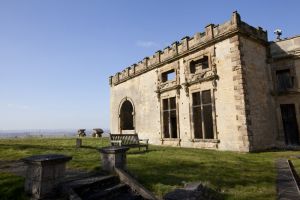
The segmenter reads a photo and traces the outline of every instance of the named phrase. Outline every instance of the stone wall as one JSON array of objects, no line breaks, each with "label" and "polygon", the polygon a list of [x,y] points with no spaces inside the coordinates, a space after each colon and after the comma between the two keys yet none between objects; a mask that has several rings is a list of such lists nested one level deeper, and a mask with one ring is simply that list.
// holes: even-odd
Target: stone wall
[{"label": "stone wall", "polygon": [[[217,72],[219,76],[216,93],[215,92],[216,102],[217,125],[218,135],[218,139],[220,139],[220,149],[240,151],[240,145],[238,128],[237,128],[239,124],[236,116],[238,115],[238,110],[236,110],[236,103],[237,99],[243,99],[242,94],[236,94],[235,85],[236,79],[234,79],[235,71],[233,70],[236,65],[239,61],[239,57],[236,57],[239,51],[238,46],[236,43],[236,36],[228,39],[217,44],[216,45],[216,60]],[[247,147],[241,151],[247,151]]]},{"label": "stone wall", "polygon": [[[296,36],[291,38],[286,38],[282,40],[277,41],[270,44],[270,53],[269,66],[273,82],[273,88],[272,92],[275,103],[275,110],[276,122],[275,126],[277,130],[276,133],[276,145],[279,147],[285,147],[285,138],[280,107],[280,104],[294,104],[296,109],[296,115],[298,122],[298,127],[300,132],[300,36]],[[290,69],[291,73],[294,78],[294,87],[288,91],[282,94],[278,93],[277,89],[276,70],[282,70],[285,69]]]},{"label": "stone wall", "polygon": [[[267,76],[266,52],[267,34],[260,28],[254,28],[241,21],[239,14],[234,12],[230,20],[220,25],[209,24],[203,33],[197,33],[192,37],[185,37],[153,55],[144,59],[110,78],[111,92],[111,133],[120,133],[120,121],[119,117],[121,104],[126,99],[132,102],[134,108],[135,130],[141,138],[148,138],[150,143],[185,147],[208,148],[237,151],[246,151],[260,149],[261,146],[266,147],[274,144],[272,128],[267,120],[269,116],[265,113],[270,112],[269,102],[269,80]],[[192,108],[192,93],[210,89],[213,99],[213,125],[214,139],[195,139],[193,131]],[[178,138],[164,138],[161,112],[162,112],[162,99],[175,97],[177,105],[177,128]],[[205,56],[209,59],[209,68],[199,74],[190,74],[189,69],[190,63]],[[176,74],[176,80],[162,82],[161,74],[170,70],[174,70]],[[262,111],[256,110],[262,106]]]},{"label": "stone wall", "polygon": [[[112,133],[120,133],[119,126],[119,108],[123,100],[127,98],[132,101],[135,109],[135,130],[139,135],[140,138],[150,138],[149,142],[153,144],[161,144],[175,146],[203,148],[210,148],[223,150],[244,151],[248,151],[248,144],[241,143],[240,138],[240,133],[238,127],[241,123],[236,117],[240,110],[236,110],[235,81],[234,76],[235,72],[233,69],[238,60],[233,59],[236,55],[234,49],[238,49],[235,42],[235,37],[222,41],[172,62],[162,66],[158,70],[154,69],[122,83],[111,87],[111,129]],[[197,91],[202,91],[209,89],[212,91],[215,98],[214,105],[214,115],[216,136],[215,140],[194,140],[192,129],[191,106],[191,93]],[[204,55],[210,55],[211,66],[215,66],[218,77],[216,85],[213,84],[213,80],[209,80],[199,83],[195,83],[186,89],[183,85],[186,83],[187,71],[191,60],[196,59]],[[178,112],[178,139],[165,139],[162,134],[161,113],[161,99],[176,96]],[[181,86],[177,89],[163,91],[157,95],[157,89],[160,84],[159,77],[162,72],[172,69],[176,69],[177,76],[175,84]]]},{"label": "stone wall", "polygon": [[270,148],[275,146],[275,141],[276,135],[275,126],[276,122],[275,115],[275,110],[274,101],[271,95],[271,89],[272,85],[269,74],[268,66],[266,62],[267,54],[267,46],[249,38],[242,36],[239,39],[241,47],[242,56],[241,57],[243,70],[241,71],[244,76],[245,88],[244,92],[245,94],[245,106],[246,119],[245,123],[247,124],[249,141],[250,143],[250,150],[260,150]]},{"label": "stone wall", "polygon": [[134,109],[135,126],[135,130],[139,135],[140,138],[149,138],[152,143],[158,144],[160,136],[160,105],[155,92],[157,88],[156,83],[157,78],[157,74],[155,70],[153,70],[148,72],[127,81],[122,84],[117,85],[111,88],[110,109],[110,113],[111,133],[118,134],[120,133],[119,126],[120,121],[119,117],[120,111],[119,111],[122,101],[127,98],[133,103]]}]

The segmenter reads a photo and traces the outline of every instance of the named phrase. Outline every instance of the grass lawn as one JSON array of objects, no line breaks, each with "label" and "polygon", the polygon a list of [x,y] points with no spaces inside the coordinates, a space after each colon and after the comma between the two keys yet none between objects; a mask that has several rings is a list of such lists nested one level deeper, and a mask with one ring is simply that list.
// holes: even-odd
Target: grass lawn
[{"label": "grass lawn", "polygon": [[293,165],[296,172],[297,172],[298,176],[300,175],[300,159],[294,158],[292,159],[291,160]]},{"label": "grass lawn", "polygon": [[[276,159],[282,157],[288,157],[300,154],[298,151],[251,153],[219,152],[221,151],[194,149],[165,147],[159,146],[150,146],[150,150],[146,153],[141,153],[136,149],[128,151],[128,167],[131,173],[145,186],[156,194],[157,196],[161,196],[172,189],[183,186],[184,182],[202,181],[206,183],[214,189],[221,192],[225,199],[236,199],[240,200],[253,199],[276,199],[276,186],[275,184],[276,172],[274,165]],[[96,148],[108,145],[108,139],[83,138],[83,143],[86,148],[75,149],[75,138],[27,138],[25,139],[0,139],[0,160],[15,160],[35,154],[60,153],[73,156],[73,160],[68,163],[68,168],[74,168],[90,170],[96,170],[100,168],[100,156]],[[22,186],[24,179],[19,177],[5,173],[0,173],[0,195],[1,199],[23,199]]]}]

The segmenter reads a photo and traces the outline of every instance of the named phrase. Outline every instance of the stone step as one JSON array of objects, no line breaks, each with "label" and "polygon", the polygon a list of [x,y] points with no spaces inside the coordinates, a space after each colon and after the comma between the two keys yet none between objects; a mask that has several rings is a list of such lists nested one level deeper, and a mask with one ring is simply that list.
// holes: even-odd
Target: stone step
[{"label": "stone step", "polygon": [[79,180],[75,180],[68,183],[67,184],[66,188],[68,188],[69,199],[76,200],[102,200],[100,199],[109,200],[144,200],[141,196],[133,192],[129,186],[125,184],[120,182],[119,177],[112,175],[108,175],[104,176],[97,176],[85,178]]},{"label": "stone step", "polygon": [[110,188],[120,183],[120,181],[118,177],[117,176],[109,175],[110,176],[100,177],[93,177],[76,181],[77,182],[75,185],[71,185],[71,186],[76,193],[81,197],[87,196],[89,194],[97,193],[100,191],[102,191],[108,188]]},{"label": "stone step", "polygon": [[129,189],[130,190],[126,184],[120,183],[118,184],[113,186],[97,192],[96,193],[86,194],[85,196],[81,196],[82,199],[85,200],[95,200],[104,199],[109,200],[113,199],[123,193],[128,193]]},{"label": "stone step", "polygon": [[73,188],[74,189],[79,188],[83,186],[88,186],[100,183],[111,183],[111,182],[115,183],[119,182],[119,178],[113,175],[107,175],[105,176],[96,176],[84,178],[78,180],[72,181],[68,183],[68,186]]},{"label": "stone step", "polygon": [[120,195],[114,196],[107,200],[145,200],[144,198],[137,194],[132,193],[134,192],[129,191],[128,192],[119,194]]}]

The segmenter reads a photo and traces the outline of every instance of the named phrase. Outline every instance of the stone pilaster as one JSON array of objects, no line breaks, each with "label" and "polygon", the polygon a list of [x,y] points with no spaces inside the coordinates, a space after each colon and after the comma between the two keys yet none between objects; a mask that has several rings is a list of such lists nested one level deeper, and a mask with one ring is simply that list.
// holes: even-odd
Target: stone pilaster
[{"label": "stone pilaster", "polygon": [[231,61],[233,64],[232,69],[233,73],[234,89],[234,93],[236,114],[237,126],[238,139],[240,144],[239,147],[240,151],[251,151],[251,146],[252,134],[250,128],[251,123],[250,116],[249,101],[247,95],[247,84],[245,76],[246,76],[246,72],[245,65],[243,61],[243,55],[241,51],[242,44],[241,43],[238,34],[230,39],[230,41],[234,46],[230,48],[231,56]]}]

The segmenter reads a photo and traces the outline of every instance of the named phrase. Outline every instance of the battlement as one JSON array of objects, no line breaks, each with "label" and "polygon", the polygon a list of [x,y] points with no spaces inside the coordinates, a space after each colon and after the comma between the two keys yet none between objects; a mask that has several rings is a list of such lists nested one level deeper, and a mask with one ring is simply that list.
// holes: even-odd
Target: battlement
[{"label": "battlement", "polygon": [[186,54],[196,49],[201,48],[214,42],[219,41],[234,33],[240,32],[259,41],[266,42],[268,41],[267,36],[267,31],[265,31],[260,27],[256,28],[249,25],[241,20],[240,15],[235,11],[232,15],[231,19],[223,24],[219,25],[210,24],[205,27],[205,32],[200,33],[196,33],[193,37],[186,36],[181,39],[181,41],[177,41],[162,50],[157,51],[155,54],[149,57],[145,57],[142,61],[132,65],[121,72],[116,73],[114,76],[109,77],[109,81],[111,86],[116,85],[141,74],[154,68],[156,68],[170,61]]}]

